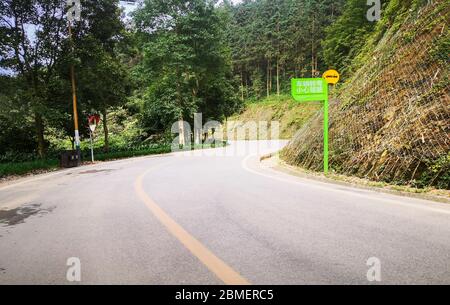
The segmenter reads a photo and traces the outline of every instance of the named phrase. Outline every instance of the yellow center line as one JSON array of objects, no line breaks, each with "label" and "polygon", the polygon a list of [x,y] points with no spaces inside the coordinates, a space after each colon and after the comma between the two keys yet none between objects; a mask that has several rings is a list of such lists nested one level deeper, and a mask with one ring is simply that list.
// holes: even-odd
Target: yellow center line
[{"label": "yellow center line", "polygon": [[142,185],[143,179],[150,171],[156,168],[152,168],[138,177],[135,182],[135,190],[139,197],[153,214],[166,228],[175,238],[179,241],[203,264],[221,280],[228,285],[251,285],[248,281],[235,271],[222,260],[213,253],[174,220],[150,198],[144,190]]}]

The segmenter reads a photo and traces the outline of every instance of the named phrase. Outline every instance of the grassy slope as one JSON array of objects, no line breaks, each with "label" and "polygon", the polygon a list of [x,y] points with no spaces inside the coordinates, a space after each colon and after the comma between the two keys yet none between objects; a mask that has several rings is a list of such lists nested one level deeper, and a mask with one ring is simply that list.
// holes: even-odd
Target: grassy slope
[{"label": "grassy slope", "polygon": [[253,121],[258,122],[263,121],[267,122],[278,121],[280,122],[280,137],[283,139],[291,139],[297,130],[301,128],[304,124],[310,120],[312,116],[320,110],[320,105],[317,103],[300,103],[296,102],[288,95],[283,95],[279,97],[272,96],[259,101],[248,101],[245,108],[242,113],[233,116],[228,119],[228,121],[242,122],[244,124]]}]

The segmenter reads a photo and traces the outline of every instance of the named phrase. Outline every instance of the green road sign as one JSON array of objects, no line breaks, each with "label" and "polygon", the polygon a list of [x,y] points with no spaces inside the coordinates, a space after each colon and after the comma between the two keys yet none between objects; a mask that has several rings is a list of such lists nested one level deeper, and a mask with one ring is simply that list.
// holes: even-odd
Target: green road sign
[{"label": "green road sign", "polygon": [[323,101],[328,98],[328,87],[327,83],[324,79],[320,78],[304,78],[300,79],[292,79],[291,84],[291,89],[293,98],[297,101]]},{"label": "green road sign", "polygon": [[324,155],[323,159],[324,167],[324,173],[327,174],[329,169],[329,157],[328,134],[329,123],[328,118],[329,116],[328,111],[329,107],[328,96],[328,84],[326,80],[322,78],[303,78],[299,79],[291,79],[291,90],[292,96],[295,100],[300,102],[313,101],[324,101],[324,137],[323,135],[324,143]]}]

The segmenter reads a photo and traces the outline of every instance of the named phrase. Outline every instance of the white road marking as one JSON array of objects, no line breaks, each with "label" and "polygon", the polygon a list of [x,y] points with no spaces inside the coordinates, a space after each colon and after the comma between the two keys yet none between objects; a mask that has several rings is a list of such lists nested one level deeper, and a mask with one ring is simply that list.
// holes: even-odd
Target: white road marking
[{"label": "white road marking", "polygon": [[[406,207],[418,209],[426,211],[433,212],[450,215],[450,209],[448,210],[440,208],[431,207],[413,203],[407,203],[401,202],[397,200],[385,198],[379,198],[363,194],[353,192],[351,189],[346,190],[333,188],[331,183],[329,187],[325,186],[326,183],[311,180],[311,184],[309,181],[300,181],[297,179],[302,179],[307,180],[307,178],[300,178],[293,176],[287,176],[286,178],[265,173],[260,172],[255,170],[250,167],[248,163],[251,157],[258,157],[254,155],[249,155],[242,161],[241,165],[245,170],[254,174],[268,178],[277,180],[288,183],[318,188],[323,190],[349,194],[363,198],[367,199],[376,200],[386,203],[387,202]],[[373,192],[375,195],[380,193]],[[371,192],[369,189],[367,192]]]}]

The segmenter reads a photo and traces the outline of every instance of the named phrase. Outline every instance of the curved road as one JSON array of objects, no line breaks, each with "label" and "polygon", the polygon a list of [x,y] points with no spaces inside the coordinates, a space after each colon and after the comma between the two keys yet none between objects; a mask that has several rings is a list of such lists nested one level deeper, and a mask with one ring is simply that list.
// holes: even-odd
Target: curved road
[{"label": "curved road", "polygon": [[284,143],[268,142],[240,142],[227,148],[228,153],[218,150],[199,151],[194,154],[180,153],[110,162],[43,175],[0,186],[0,284],[70,284],[66,277],[68,258],[79,258],[82,284],[370,284],[366,276],[370,267],[366,262],[371,258],[380,263],[381,284],[450,284],[450,209],[448,205],[330,184],[294,177],[260,166],[257,156],[277,149]]}]

